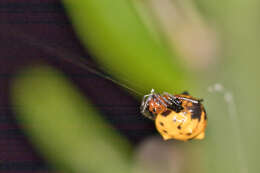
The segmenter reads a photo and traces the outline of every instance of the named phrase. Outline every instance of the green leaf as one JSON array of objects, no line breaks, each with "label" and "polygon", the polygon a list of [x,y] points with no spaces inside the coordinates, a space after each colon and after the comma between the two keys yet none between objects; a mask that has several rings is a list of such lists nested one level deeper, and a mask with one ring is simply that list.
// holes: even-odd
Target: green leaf
[{"label": "green leaf", "polygon": [[81,41],[82,41],[95,57],[98,62],[102,65],[104,69],[113,75],[126,85],[134,88],[143,94],[149,92],[153,88],[157,91],[179,92],[183,90],[183,86],[187,86],[187,82],[185,73],[186,70],[180,67],[181,63],[175,52],[170,53],[164,45],[155,40],[140,19],[132,4],[127,0],[86,0],[79,0],[75,1],[69,0],[63,0],[64,4]]},{"label": "green leaf", "polygon": [[127,141],[117,134],[114,129],[105,122],[90,103],[86,101],[64,77],[57,71],[48,67],[34,67],[23,72],[14,79],[13,83],[12,94],[13,104],[15,105],[18,119],[28,136],[42,154],[48,159],[55,163],[70,169],[74,172],[112,173],[121,172],[130,172],[131,163],[131,158],[130,147]]}]

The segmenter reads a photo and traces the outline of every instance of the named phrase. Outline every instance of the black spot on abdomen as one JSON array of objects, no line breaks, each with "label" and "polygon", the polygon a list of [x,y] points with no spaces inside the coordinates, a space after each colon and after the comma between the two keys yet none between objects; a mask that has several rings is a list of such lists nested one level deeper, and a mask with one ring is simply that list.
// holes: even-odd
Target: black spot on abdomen
[{"label": "black spot on abdomen", "polygon": [[190,107],[187,108],[190,110],[192,110],[191,114],[191,118],[194,119],[198,119],[200,122],[202,110],[201,108],[201,104],[192,103],[194,104]]}]

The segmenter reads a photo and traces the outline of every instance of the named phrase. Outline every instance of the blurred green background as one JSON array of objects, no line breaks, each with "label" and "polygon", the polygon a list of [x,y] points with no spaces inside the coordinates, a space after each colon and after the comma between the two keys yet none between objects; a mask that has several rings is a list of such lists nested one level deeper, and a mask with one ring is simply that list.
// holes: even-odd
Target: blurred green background
[{"label": "blurred green background", "polygon": [[[32,69],[34,73],[43,73],[48,75],[40,79],[17,78],[13,92],[14,102],[25,107],[17,113],[25,115],[21,121],[29,126],[28,132],[44,152],[48,158],[62,165],[66,165],[74,172],[84,172],[88,170],[92,172],[123,172],[139,171],[156,172],[161,169],[165,172],[234,172],[238,173],[257,172],[260,167],[257,163],[259,138],[257,133],[260,129],[257,125],[259,112],[257,108],[258,100],[258,90],[260,82],[258,78],[259,70],[258,66],[260,53],[258,48],[259,42],[258,34],[259,24],[259,2],[255,0],[243,1],[218,1],[144,0],[137,1],[117,0],[112,1],[104,0],[73,1],[64,0],[65,7],[81,41],[90,50],[103,69],[121,83],[132,88],[142,95],[148,93],[153,87],[157,91],[164,91],[175,93],[187,90],[196,97],[203,98],[209,121],[205,139],[201,141],[177,142],[169,141],[165,142],[160,139],[153,139],[147,140],[134,151],[128,145],[126,141],[112,130],[104,134],[101,127],[106,126],[105,122],[99,118],[97,111],[76,92],[73,87],[54,70],[48,68]],[[48,118],[53,119],[53,114],[62,115],[64,120],[64,126],[56,126],[48,123]],[[66,122],[73,122],[76,128],[69,132],[69,137],[61,135],[66,129]],[[92,153],[93,158],[85,157],[77,148],[86,148],[86,153]],[[49,97],[54,101],[55,109],[47,109]],[[51,142],[44,138],[44,133],[54,134]],[[86,119],[82,119],[81,114],[90,114]],[[50,96],[38,94],[45,93],[48,88]],[[30,126],[36,122],[40,122],[41,126]],[[110,161],[104,164],[101,159],[106,160]],[[100,124],[93,128],[92,123]],[[36,96],[43,99],[35,101]],[[141,95],[133,95],[140,99]],[[37,85],[42,82],[46,85]],[[77,146],[72,141],[77,141]],[[84,133],[91,129],[88,134]]]}]

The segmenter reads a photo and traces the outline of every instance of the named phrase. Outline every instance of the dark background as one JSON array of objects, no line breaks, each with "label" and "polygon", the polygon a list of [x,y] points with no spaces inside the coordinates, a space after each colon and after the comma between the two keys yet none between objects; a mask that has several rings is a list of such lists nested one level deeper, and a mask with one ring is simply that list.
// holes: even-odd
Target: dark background
[{"label": "dark background", "polygon": [[76,64],[81,63],[79,58],[85,58],[85,64],[90,67],[99,68],[95,63],[88,51],[82,47],[74,32],[70,22],[66,15],[63,7],[60,1],[56,0],[1,0],[0,3],[0,172],[38,172],[51,170],[34,148],[17,123],[15,119],[14,106],[11,105],[9,94],[12,83],[12,77],[18,72],[28,66],[40,64],[47,64],[55,67],[63,72],[96,107],[109,122],[124,136],[135,146],[143,139],[148,136],[155,133],[153,122],[146,119],[139,113],[140,100],[135,100],[131,95],[130,91],[123,89],[118,85],[110,81],[99,75],[92,73],[87,69],[82,68]]}]

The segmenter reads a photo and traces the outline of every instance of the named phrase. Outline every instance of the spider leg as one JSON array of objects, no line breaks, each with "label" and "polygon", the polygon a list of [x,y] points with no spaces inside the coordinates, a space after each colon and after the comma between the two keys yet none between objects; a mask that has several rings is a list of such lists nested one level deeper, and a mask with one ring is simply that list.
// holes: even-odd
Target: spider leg
[{"label": "spider leg", "polygon": [[174,96],[166,92],[162,93],[167,96],[171,103],[171,104],[168,105],[168,109],[169,108],[173,110],[178,113],[179,112],[180,112],[183,108],[181,104],[182,104],[180,100]]},{"label": "spider leg", "polygon": [[192,102],[196,104],[198,104],[203,100],[197,100],[189,98],[181,97],[177,96],[179,97],[175,97],[182,100],[186,100]]},{"label": "spider leg", "polygon": [[152,89],[150,94],[144,95],[143,100],[142,98],[142,103],[140,107],[141,111],[141,113],[144,112],[148,105],[148,102],[151,100],[154,93],[154,89]]},{"label": "spider leg", "polygon": [[152,95],[148,95],[144,96],[142,104],[140,107],[141,111],[140,112],[146,117],[153,120],[155,119],[155,115],[151,112],[148,110],[148,106],[149,106],[148,104],[151,99],[152,99]]},{"label": "spider leg", "polygon": [[[190,101],[197,104],[202,101],[204,100],[202,99],[198,100],[182,97],[178,96],[178,97],[172,95],[166,92],[162,93],[166,95],[173,100],[173,102],[177,103],[176,102],[176,97],[178,99]],[[182,93],[185,95],[189,95],[190,94],[186,91]]]},{"label": "spider leg", "polygon": [[143,115],[148,118],[152,120],[155,120],[155,115],[151,112],[147,110],[141,113],[143,114]]},{"label": "spider leg", "polygon": [[173,103],[167,99],[165,97],[161,96],[164,101],[169,105],[172,105]]},{"label": "spider leg", "polygon": [[145,95],[143,98],[143,99],[142,103],[140,107],[141,111],[141,113],[144,113],[148,106],[148,102],[152,99],[151,95]]},{"label": "spider leg", "polygon": [[157,94],[153,95],[155,96],[159,103],[165,106],[166,108],[167,106],[161,99]]},{"label": "spider leg", "polygon": [[167,98],[168,96],[170,101],[171,99],[172,104],[177,104],[175,105],[181,106],[181,102],[177,100],[177,97],[173,96],[173,95],[166,92],[162,93],[167,96]]}]

